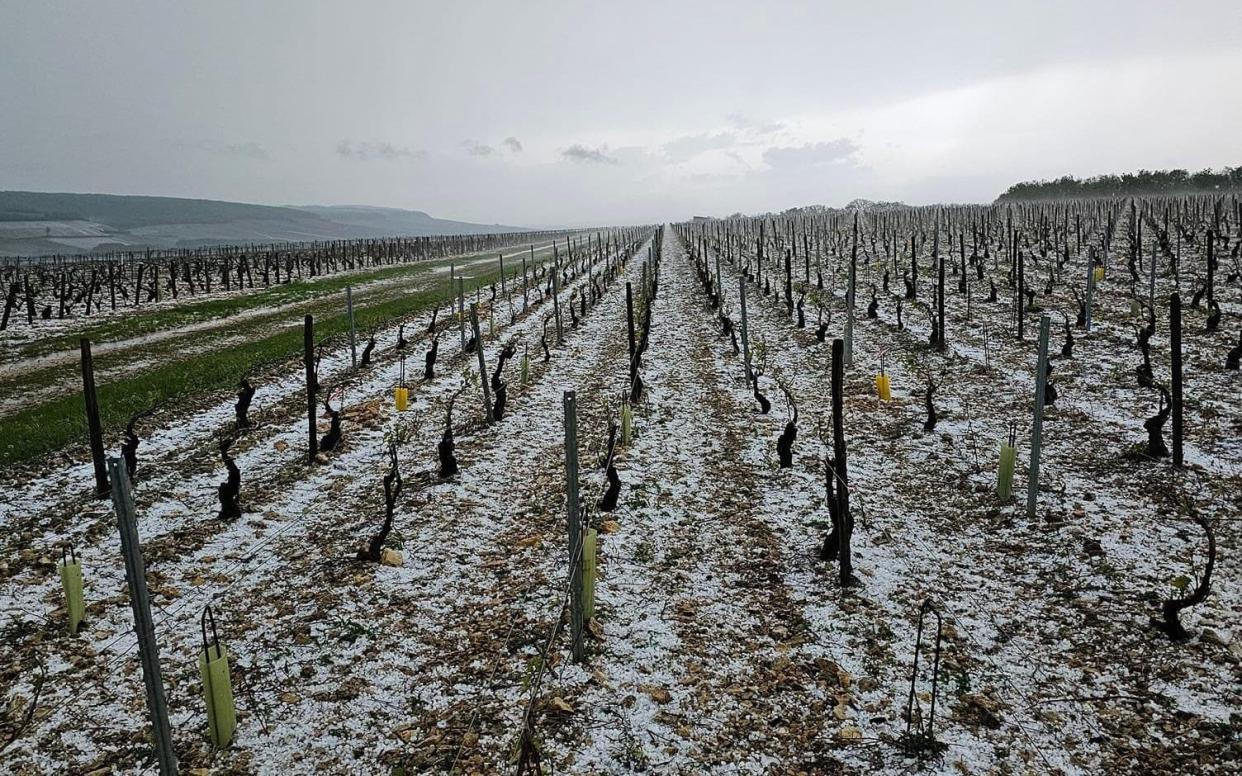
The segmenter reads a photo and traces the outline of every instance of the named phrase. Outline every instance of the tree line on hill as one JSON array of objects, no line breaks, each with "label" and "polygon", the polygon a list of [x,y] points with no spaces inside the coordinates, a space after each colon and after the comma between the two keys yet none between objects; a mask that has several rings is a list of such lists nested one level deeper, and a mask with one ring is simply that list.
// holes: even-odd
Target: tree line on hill
[{"label": "tree line on hill", "polygon": [[1069,175],[1053,180],[1024,181],[1012,185],[998,198],[998,202],[1021,200],[1050,199],[1077,197],[1149,196],[1196,192],[1210,192],[1242,189],[1242,166],[1224,167],[1219,170],[1206,169],[1193,173],[1180,169],[1151,171],[1143,170],[1133,173],[1098,175],[1080,179]]}]

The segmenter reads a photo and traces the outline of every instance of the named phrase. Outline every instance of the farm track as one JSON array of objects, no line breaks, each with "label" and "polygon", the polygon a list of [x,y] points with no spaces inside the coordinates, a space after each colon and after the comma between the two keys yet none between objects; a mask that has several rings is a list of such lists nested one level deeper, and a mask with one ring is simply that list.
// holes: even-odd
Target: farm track
[{"label": "farm track", "polygon": [[[244,309],[232,315],[177,326],[136,337],[93,343],[93,353],[96,359],[96,380],[99,385],[143,372],[168,359],[180,360],[237,346],[278,333],[298,325],[307,313],[318,317],[340,313],[344,308],[344,292],[313,293],[304,299],[275,306]],[[14,362],[0,364],[0,386],[12,387],[0,405],[0,418],[61,394],[77,390],[81,380],[80,371],[75,366],[81,355],[76,348]],[[404,264],[402,274],[365,283],[354,289],[355,308],[360,314],[366,307],[393,301],[412,293],[440,284],[451,260],[436,259],[432,262]],[[496,265],[495,257],[470,257],[460,268]],[[535,255],[544,261],[550,253],[550,244],[536,248]],[[202,301],[200,297],[192,297],[186,303]],[[338,274],[327,278],[339,281]]]},{"label": "farm track", "polygon": [[625,493],[616,533],[603,536],[603,571],[599,593],[604,635],[593,658],[601,675],[574,704],[588,710],[589,745],[569,763],[588,772],[617,766],[665,768],[688,773],[732,765],[741,772],[826,766],[832,761],[812,760],[805,754],[821,736],[826,704],[821,678],[837,683],[836,664],[803,651],[809,627],[781,577],[788,558],[761,512],[766,463],[741,459],[755,429],[749,408],[739,405],[727,391],[728,378],[712,352],[714,335],[694,296],[694,280],[672,232],[666,232],[664,262],[644,380],[649,390],[636,441],[626,453]]},{"label": "farm track", "polygon": [[[528,692],[523,685],[551,629],[560,621],[560,595],[567,571],[562,391],[573,387],[576,397],[583,504],[596,496],[600,476],[596,465],[617,400],[627,383],[624,282],[639,283],[642,249],[574,332],[567,332],[566,341],[495,434],[480,435],[467,455],[477,456],[476,463],[465,466],[461,486],[429,507],[426,523],[442,545],[462,545],[461,530],[472,532],[473,563],[459,572],[470,595],[454,596],[445,618],[434,627],[445,654],[433,668],[436,702],[427,702],[411,752],[394,758],[413,771],[460,769],[466,772],[503,770],[507,754],[515,744]],[[451,649],[462,644],[471,645],[465,655]]]},{"label": "farm track", "polygon": [[[231,290],[218,287],[214,290],[176,298],[166,292],[162,300],[135,306],[125,304],[115,310],[100,310],[88,317],[71,317],[46,321],[31,329],[20,323],[0,335],[15,348],[0,359],[0,379],[35,368],[76,362],[78,349],[69,347],[57,352],[29,355],[31,349],[20,346],[58,338],[92,335],[104,324],[122,324],[158,313],[166,313],[226,300],[238,300],[244,303],[238,310],[224,317],[161,328],[141,336],[100,339],[96,344],[96,354],[153,342],[164,337],[217,328],[240,319],[281,313],[323,297],[325,293],[344,293],[317,288],[323,282],[334,287],[352,278],[363,282],[355,287],[355,291],[404,282],[401,276],[364,280],[368,276],[402,270],[444,272],[451,263],[469,267],[492,262],[496,254],[518,250],[517,256],[527,255],[528,245],[516,246],[480,253],[476,252],[340,271],[311,278],[297,278],[292,286],[285,283]],[[283,289],[305,290],[307,296],[287,303],[252,305],[252,296]],[[549,243],[535,247],[535,255],[547,257],[553,244]]]}]

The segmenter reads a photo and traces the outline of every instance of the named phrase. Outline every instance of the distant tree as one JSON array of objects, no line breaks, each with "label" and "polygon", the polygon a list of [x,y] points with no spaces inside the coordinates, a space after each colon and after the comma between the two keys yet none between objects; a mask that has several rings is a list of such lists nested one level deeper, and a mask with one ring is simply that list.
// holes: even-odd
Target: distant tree
[{"label": "distant tree", "polygon": [[1219,170],[1205,169],[1193,174],[1184,169],[1176,169],[1155,171],[1141,170],[1134,173],[1106,174],[1080,179],[1068,175],[1052,180],[1023,181],[1012,185],[998,198],[999,202],[1022,200],[1055,199],[1075,197],[1111,197],[1137,195],[1159,195],[1203,191],[1242,190],[1242,165],[1235,167],[1224,167]]}]

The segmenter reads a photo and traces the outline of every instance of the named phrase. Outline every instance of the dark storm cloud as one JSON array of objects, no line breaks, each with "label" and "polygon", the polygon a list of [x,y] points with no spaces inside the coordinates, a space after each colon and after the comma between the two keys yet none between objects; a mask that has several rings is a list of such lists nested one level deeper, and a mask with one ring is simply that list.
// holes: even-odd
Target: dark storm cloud
[{"label": "dark storm cloud", "polygon": [[336,152],[340,157],[364,161],[375,159],[386,160],[411,159],[418,159],[427,156],[424,151],[397,146],[389,142],[375,141],[354,142],[347,140],[340,140],[336,147]]},{"label": "dark storm cloud", "polygon": [[606,154],[607,147],[590,148],[580,144],[574,144],[561,151],[563,158],[577,162],[609,164],[618,164],[618,159]]}]

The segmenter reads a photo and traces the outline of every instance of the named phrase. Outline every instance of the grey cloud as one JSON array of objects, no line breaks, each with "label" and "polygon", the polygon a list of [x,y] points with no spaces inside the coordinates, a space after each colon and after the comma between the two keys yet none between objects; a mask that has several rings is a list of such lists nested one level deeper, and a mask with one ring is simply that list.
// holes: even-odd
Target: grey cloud
[{"label": "grey cloud", "polygon": [[269,154],[265,147],[256,142],[245,142],[247,143],[230,144],[223,146],[223,152],[230,155],[246,157],[256,159],[267,159]]},{"label": "grey cloud", "polygon": [[177,143],[178,147],[196,149],[219,155],[248,158],[258,160],[267,160],[270,156],[268,150],[261,144],[257,142],[223,143],[215,141],[204,141],[197,143]]},{"label": "grey cloud", "polygon": [[751,132],[757,134],[771,134],[785,128],[785,124],[778,122],[765,122],[754,119],[739,112],[735,112],[727,115],[727,119],[732,126],[739,130]]},{"label": "grey cloud", "polygon": [[473,156],[490,156],[494,150],[491,146],[472,140],[467,140],[462,142],[468,153]]},{"label": "grey cloud", "polygon": [[365,161],[373,159],[394,160],[403,158],[414,159],[420,159],[426,156],[425,151],[395,145],[389,142],[379,141],[367,141],[354,143],[348,140],[342,140],[337,144],[336,152],[341,157]]},{"label": "grey cloud", "polygon": [[763,154],[763,161],[774,170],[795,169],[838,163],[851,163],[858,148],[849,138],[839,138],[831,141],[805,144],[801,146],[781,147],[769,147]]},{"label": "grey cloud", "polygon": [[[769,24],[770,12],[752,2],[723,0],[693,17],[694,35],[685,35],[686,15],[652,26],[649,14],[624,3],[390,3],[382,22],[335,8],[293,15],[280,3],[249,3],[242,26],[228,3],[159,3],[157,12],[125,15],[106,4],[0,1],[5,66],[0,71],[0,188],[157,193],[263,202],[357,202],[413,208],[463,220],[526,225],[636,223],[698,212],[755,212],[809,202],[847,202],[857,196],[922,202],[991,199],[1016,180],[1167,167],[1198,169],[1236,163],[1242,100],[1220,99],[1242,68],[1242,48],[1224,20],[1237,21],[1239,0],[1195,0],[1191,14],[1168,2],[1138,0],[1119,15],[1115,3],[982,3],[976,0],[904,4],[900,15],[884,14],[865,3],[800,3],[794,24]],[[663,143],[701,134],[733,134],[735,143],[677,164],[666,155]],[[859,150],[845,159],[802,146],[847,136]],[[631,57],[622,63],[599,52],[631,50],[636,39],[661,57]],[[308,65],[304,41],[327,37],[364,44],[320,46]],[[490,157],[471,157],[461,143],[469,137],[493,147]],[[133,100],[116,97],[116,83],[159,111],[134,110]],[[688,175],[737,173],[737,180],[697,184]],[[1130,93],[1161,94],[1161,111],[1153,113]],[[1033,128],[1015,115],[1057,115],[1064,119]],[[942,170],[979,170],[979,182],[942,177]],[[501,133],[523,136],[521,153]],[[847,30],[824,45],[824,29]],[[178,46],[150,46],[152,40],[178,40]]]},{"label": "grey cloud", "polygon": [[617,164],[619,160],[606,154],[607,147],[589,148],[580,144],[574,144],[561,151],[563,157],[572,161],[581,162],[611,164]]},{"label": "grey cloud", "polygon": [[679,162],[686,161],[707,151],[723,149],[731,147],[737,142],[733,133],[723,132],[714,135],[706,133],[681,137],[664,144],[662,148],[665,156],[672,162]]},{"label": "grey cloud", "polygon": [[523,151],[523,147],[520,141],[515,137],[511,136],[504,139],[503,144],[507,149],[514,153],[519,153]]}]

